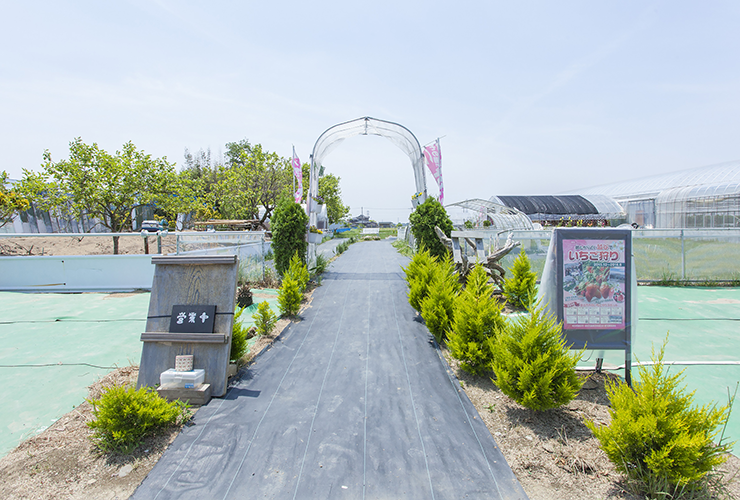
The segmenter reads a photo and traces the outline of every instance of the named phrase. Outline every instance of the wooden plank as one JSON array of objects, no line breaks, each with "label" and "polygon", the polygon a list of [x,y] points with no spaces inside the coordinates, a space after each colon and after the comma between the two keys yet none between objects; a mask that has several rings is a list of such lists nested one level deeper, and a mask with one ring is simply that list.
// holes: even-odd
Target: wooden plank
[{"label": "wooden plank", "polygon": [[236,264],[237,255],[227,255],[223,256],[217,255],[205,256],[156,256],[152,257],[152,264],[193,265],[215,265]]},{"label": "wooden plank", "polygon": [[478,261],[482,263],[486,261],[485,249],[483,241],[483,239],[481,238],[476,237],[475,239],[476,249],[476,254]]},{"label": "wooden plank", "polygon": [[458,237],[453,236],[451,239],[452,241],[453,259],[455,263],[463,264],[461,251],[461,247],[460,242]]},{"label": "wooden plank", "polygon": [[201,384],[199,387],[191,389],[179,388],[157,387],[158,394],[169,401],[180,400],[187,403],[192,406],[199,406],[207,404],[211,398],[211,388],[210,384]]},{"label": "wooden plank", "polygon": [[172,342],[195,343],[203,343],[222,344],[228,342],[230,336],[223,334],[195,333],[180,333],[158,332],[146,332],[141,334],[141,342]]},{"label": "wooden plank", "polygon": [[487,239],[496,234],[495,232],[491,232],[470,230],[461,231],[459,230],[453,230],[451,233],[451,237],[474,238],[472,239],[478,238]]}]

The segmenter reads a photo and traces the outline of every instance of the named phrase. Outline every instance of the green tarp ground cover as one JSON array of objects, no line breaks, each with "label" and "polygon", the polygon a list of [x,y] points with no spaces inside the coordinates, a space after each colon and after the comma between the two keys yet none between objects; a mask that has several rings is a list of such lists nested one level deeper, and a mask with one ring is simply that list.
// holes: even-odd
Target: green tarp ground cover
[{"label": "green tarp ground cover", "polygon": [[[111,367],[138,364],[141,356],[140,334],[144,331],[149,302],[149,293],[117,294],[90,293],[80,294],[35,294],[0,292],[0,375],[3,381],[3,403],[0,407],[0,456],[5,455],[22,440],[46,428],[57,419],[84,401],[87,396],[87,387],[110,371]],[[254,305],[243,313],[241,319],[243,324],[250,327],[253,322],[251,317],[259,301],[267,300],[277,315],[277,292],[273,290],[258,291]]]}]

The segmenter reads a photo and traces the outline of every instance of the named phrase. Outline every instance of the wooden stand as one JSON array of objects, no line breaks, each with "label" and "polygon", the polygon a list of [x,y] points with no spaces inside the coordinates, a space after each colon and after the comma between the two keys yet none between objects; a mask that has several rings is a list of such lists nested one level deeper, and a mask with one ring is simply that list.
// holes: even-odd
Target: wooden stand
[{"label": "wooden stand", "polygon": [[[160,374],[170,368],[174,368],[176,355],[190,354],[194,355],[194,368],[205,369],[205,380],[203,385],[208,385],[214,398],[225,395],[227,386],[227,373],[229,361],[238,269],[237,256],[156,256],[152,258],[155,269],[145,334],[141,336],[143,344],[137,387],[147,386],[156,387],[159,383]],[[216,305],[214,333],[169,333],[172,305],[182,305],[209,304]]]},{"label": "wooden stand", "polygon": [[207,404],[211,398],[211,388],[210,384],[201,384],[199,387],[191,389],[179,388],[172,388],[160,387],[156,390],[158,394],[169,401],[179,400],[187,403],[192,406],[201,406]]}]

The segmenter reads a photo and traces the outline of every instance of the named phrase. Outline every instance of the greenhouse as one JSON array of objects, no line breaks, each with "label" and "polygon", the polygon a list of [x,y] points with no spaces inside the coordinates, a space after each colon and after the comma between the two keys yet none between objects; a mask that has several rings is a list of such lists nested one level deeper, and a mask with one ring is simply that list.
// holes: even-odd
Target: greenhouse
[{"label": "greenhouse", "polygon": [[[486,220],[492,229],[506,230],[507,229],[533,229],[533,224],[527,215],[514,208],[510,208],[499,203],[481,199],[470,199],[464,201],[448,204],[445,207],[456,225],[461,225],[466,221],[470,221],[479,226],[483,225]],[[472,216],[467,212],[473,212]]]},{"label": "greenhouse", "polygon": [[625,215],[621,206],[609,197],[601,195],[560,195],[556,196],[494,196],[490,198],[491,202],[525,213],[531,221],[545,226],[550,225],[608,225],[615,226],[625,221]]},{"label": "greenhouse", "polygon": [[595,195],[609,197],[617,201],[625,210],[628,222],[648,228],[731,228],[740,227],[740,161],[734,161],[709,166],[605,185],[579,190],[579,194],[590,198]]}]

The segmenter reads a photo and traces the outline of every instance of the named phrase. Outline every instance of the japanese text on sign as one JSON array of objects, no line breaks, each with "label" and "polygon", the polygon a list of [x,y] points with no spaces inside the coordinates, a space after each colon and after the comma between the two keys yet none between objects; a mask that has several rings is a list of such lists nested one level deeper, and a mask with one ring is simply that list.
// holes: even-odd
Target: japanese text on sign
[{"label": "japanese text on sign", "polygon": [[212,333],[214,327],[215,305],[174,305],[172,311],[170,326],[170,332],[193,333]]}]

